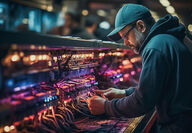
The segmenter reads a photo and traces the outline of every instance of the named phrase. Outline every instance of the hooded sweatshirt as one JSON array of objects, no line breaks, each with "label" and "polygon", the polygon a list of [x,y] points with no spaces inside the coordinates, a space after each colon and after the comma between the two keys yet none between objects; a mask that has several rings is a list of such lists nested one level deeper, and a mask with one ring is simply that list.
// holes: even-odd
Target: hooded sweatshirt
[{"label": "hooded sweatshirt", "polygon": [[[192,55],[186,46],[183,42],[185,35],[185,27],[181,24],[179,22],[177,18],[170,15],[167,15],[155,23],[150,30],[139,51],[142,56],[142,69],[140,77],[138,86],[132,94],[123,98],[119,99],[114,99],[110,101],[105,101],[105,110],[106,114],[113,116],[137,117],[142,115],[150,111],[155,107],[158,114],[158,122],[161,124],[165,124],[172,123],[175,121],[185,122],[189,118],[192,122]],[[126,90],[127,93],[130,90]]]}]

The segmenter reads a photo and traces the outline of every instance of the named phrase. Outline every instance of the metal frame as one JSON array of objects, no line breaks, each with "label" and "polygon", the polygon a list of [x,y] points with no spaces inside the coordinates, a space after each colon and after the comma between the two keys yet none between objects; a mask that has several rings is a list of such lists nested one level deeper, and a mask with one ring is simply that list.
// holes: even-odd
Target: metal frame
[{"label": "metal frame", "polygon": [[24,45],[32,45],[30,44],[37,45],[45,45],[51,48],[74,48],[82,48],[103,49],[101,48],[108,49],[118,49],[116,48],[125,49],[130,49],[126,46],[125,46],[122,44],[109,41],[95,40],[97,39],[92,40],[88,40],[75,37],[67,36],[52,35],[36,33],[32,32],[16,32],[4,31],[0,31],[0,37],[1,35],[0,44],[0,48],[9,48],[11,44]]}]

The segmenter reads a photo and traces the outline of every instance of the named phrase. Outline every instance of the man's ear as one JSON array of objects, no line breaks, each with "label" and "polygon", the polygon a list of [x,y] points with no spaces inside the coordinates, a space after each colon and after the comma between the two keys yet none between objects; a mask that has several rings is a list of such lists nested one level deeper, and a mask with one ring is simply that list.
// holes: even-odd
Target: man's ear
[{"label": "man's ear", "polygon": [[137,30],[143,33],[146,31],[146,26],[143,20],[138,20],[136,23]]}]

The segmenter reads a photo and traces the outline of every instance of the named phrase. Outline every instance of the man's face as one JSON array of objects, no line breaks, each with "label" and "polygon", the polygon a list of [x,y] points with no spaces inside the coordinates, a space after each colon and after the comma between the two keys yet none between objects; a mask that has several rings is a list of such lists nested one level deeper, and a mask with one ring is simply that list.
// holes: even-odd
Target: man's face
[{"label": "man's face", "polygon": [[65,26],[70,27],[72,23],[72,19],[70,15],[66,14],[64,17],[65,22]]},{"label": "man's face", "polygon": [[124,45],[129,46],[133,51],[134,49],[134,52],[138,54],[139,50],[144,39],[144,34],[142,32],[138,31],[135,25],[127,25],[125,28],[120,31],[119,30],[119,35],[121,36],[124,41]]}]

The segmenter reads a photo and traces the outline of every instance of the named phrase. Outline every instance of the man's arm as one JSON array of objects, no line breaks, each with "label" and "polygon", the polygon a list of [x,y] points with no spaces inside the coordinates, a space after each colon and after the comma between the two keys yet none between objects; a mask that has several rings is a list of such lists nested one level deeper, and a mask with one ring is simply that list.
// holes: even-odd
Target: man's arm
[{"label": "man's arm", "polygon": [[135,117],[140,116],[151,110],[158,102],[162,93],[163,89],[165,86],[167,82],[168,74],[169,72],[168,63],[165,58],[160,51],[159,51],[155,49],[147,49],[143,56],[143,66],[142,70],[138,87],[135,90],[131,95],[120,99],[114,99],[110,101],[105,101],[105,106],[104,106],[106,114],[114,116],[118,116]]},{"label": "man's arm", "polygon": [[129,96],[130,95],[135,91],[136,87],[129,87],[129,88],[125,90],[126,96]]}]

